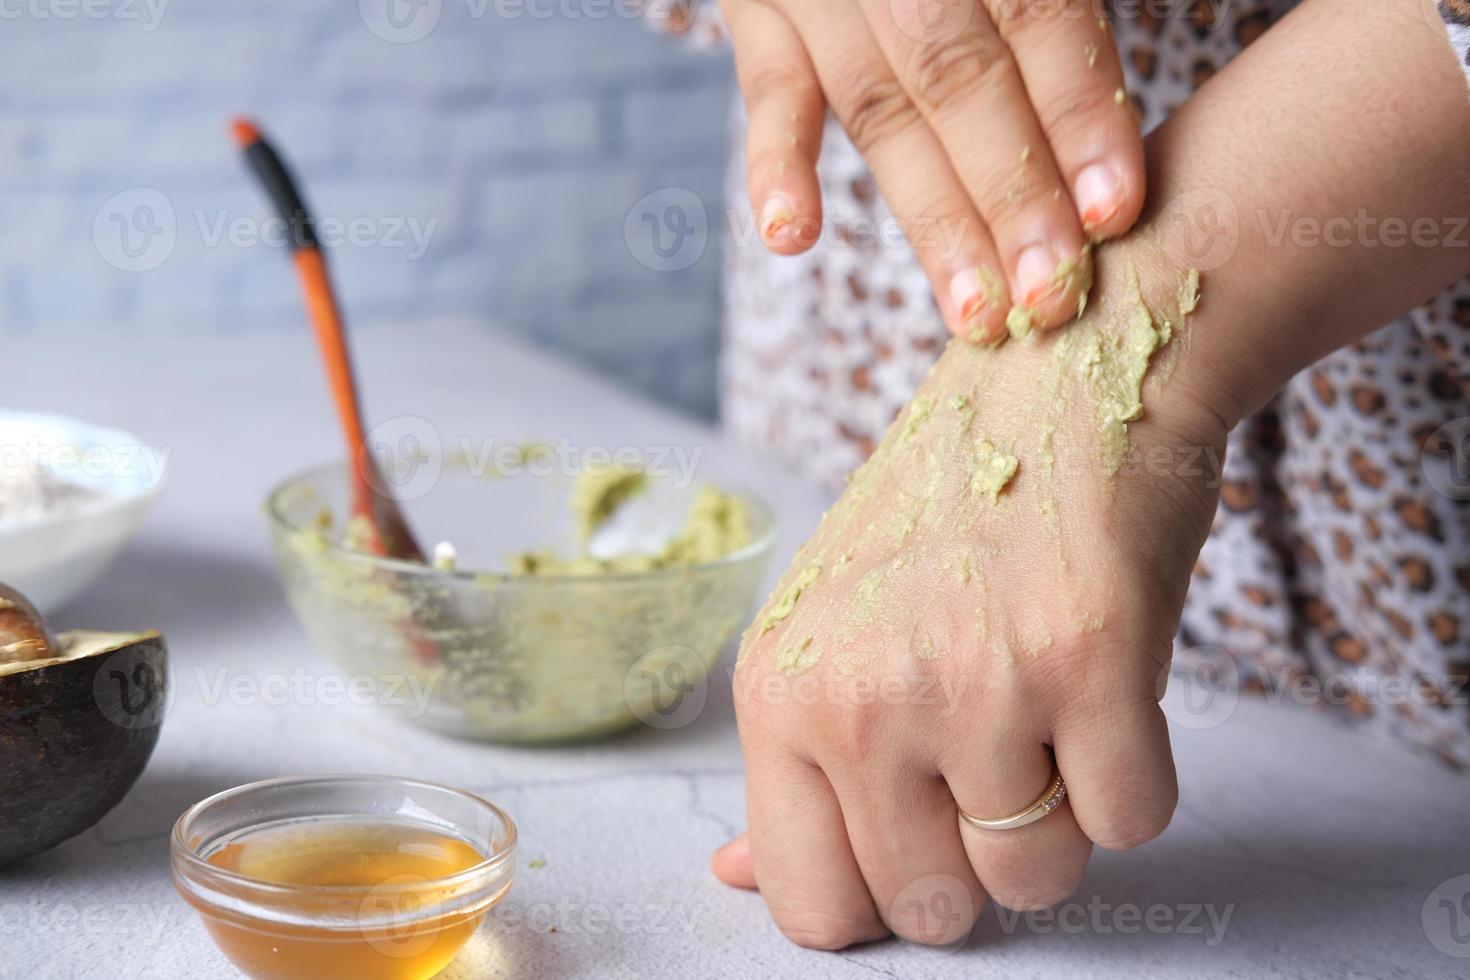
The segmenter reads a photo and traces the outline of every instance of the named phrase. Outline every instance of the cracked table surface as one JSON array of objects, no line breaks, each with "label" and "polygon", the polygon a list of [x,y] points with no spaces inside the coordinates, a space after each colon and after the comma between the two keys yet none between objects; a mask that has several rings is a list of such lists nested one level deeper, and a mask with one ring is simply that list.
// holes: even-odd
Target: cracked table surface
[{"label": "cracked table surface", "polygon": [[[1099,852],[1078,894],[1054,912],[1016,915],[989,908],[966,945],[936,950],[890,941],[832,954],[797,949],[777,932],[757,895],[724,889],[707,872],[708,853],[744,825],[744,789],[725,658],[698,718],[675,731],[641,730],[601,744],[527,750],[451,740],[405,726],[369,705],[265,702],[219,695],[221,680],[332,672],[287,608],[276,580],[259,503],[280,477],[341,453],[310,339],[293,331],[252,335],[7,338],[6,408],[58,411],[129,430],[170,453],[170,486],[143,531],[108,577],[56,616],[58,627],[160,628],[169,638],[176,691],[153,762],[128,797],[93,829],[45,854],[0,871],[0,978],[236,976],[169,882],[167,832],[184,807],[220,789],[269,776],[326,772],[384,772],[449,783],[483,795],[510,811],[522,833],[515,887],[443,977],[700,978],[787,976],[847,978],[1450,977],[1470,969],[1470,883],[1469,783],[1421,754],[1356,733],[1327,712],[1243,698],[1221,725],[1172,731],[1182,796],[1174,822],[1162,838],[1126,855]],[[442,321],[361,330],[356,345],[371,419],[417,414],[445,429],[514,440],[564,437],[591,445],[678,445],[700,453],[701,475],[761,488],[773,501],[783,527],[771,580],[818,518],[828,495],[714,432],[470,321]]]}]

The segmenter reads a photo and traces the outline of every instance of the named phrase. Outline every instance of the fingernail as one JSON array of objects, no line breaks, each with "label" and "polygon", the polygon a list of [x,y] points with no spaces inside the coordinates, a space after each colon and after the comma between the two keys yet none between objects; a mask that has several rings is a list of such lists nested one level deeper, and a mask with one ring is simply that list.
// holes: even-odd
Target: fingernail
[{"label": "fingernail", "polygon": [[984,287],[984,270],[979,267],[973,267],[956,272],[949,284],[950,297],[961,321],[970,320],[983,310],[991,301]]},{"label": "fingernail", "polygon": [[963,335],[980,342],[988,338],[990,332],[984,322],[986,312],[997,310],[1004,301],[1004,292],[999,280],[990,270],[983,266],[974,266],[956,272],[949,282],[950,300],[964,329]]},{"label": "fingernail", "polygon": [[1056,274],[1062,259],[1049,247],[1041,245],[1032,245],[1023,250],[1016,264],[1016,279],[1021,302],[1028,307],[1035,307],[1056,285]]},{"label": "fingernail", "polygon": [[768,243],[782,244],[795,220],[794,202],[786,193],[775,192],[768,196],[762,207],[760,221],[762,238]]},{"label": "fingernail", "polygon": [[1105,164],[1098,163],[1087,166],[1077,177],[1074,189],[1075,199],[1084,230],[1090,233],[1110,219],[1122,205],[1122,185],[1113,169]]}]

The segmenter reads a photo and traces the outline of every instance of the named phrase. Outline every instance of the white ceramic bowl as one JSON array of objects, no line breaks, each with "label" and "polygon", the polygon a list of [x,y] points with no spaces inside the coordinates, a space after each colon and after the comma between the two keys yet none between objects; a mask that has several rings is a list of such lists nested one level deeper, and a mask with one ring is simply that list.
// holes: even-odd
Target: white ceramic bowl
[{"label": "white ceramic bowl", "polygon": [[165,455],[153,450],[132,435],[61,416],[0,410],[0,469],[38,462],[62,478],[99,492],[73,511],[14,520],[0,517],[0,580],[21,591],[48,616],[98,579],[137,530],[153,501],[162,492]]}]

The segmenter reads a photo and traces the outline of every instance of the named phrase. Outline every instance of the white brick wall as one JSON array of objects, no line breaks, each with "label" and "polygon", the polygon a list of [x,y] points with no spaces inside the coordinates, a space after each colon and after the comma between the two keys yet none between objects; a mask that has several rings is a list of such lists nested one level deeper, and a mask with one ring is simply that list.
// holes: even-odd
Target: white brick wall
[{"label": "white brick wall", "polygon": [[[0,4],[0,58],[7,84],[0,96],[0,333],[9,344],[39,330],[211,331],[306,329],[293,278],[280,248],[227,233],[258,230],[269,211],[228,137],[227,119],[240,112],[257,116],[295,166],[316,212],[365,233],[331,251],[346,307],[359,327],[424,312],[493,316],[511,330],[593,361],[652,394],[706,414],[714,410],[718,272],[717,231],[730,70],[725,59],[687,52],[626,16],[609,0],[427,0],[408,32],[432,26],[425,36],[402,44],[381,14],[390,2],[409,15],[416,9],[404,0],[26,0]],[[623,234],[628,211],[644,196],[668,186],[689,188],[711,216],[710,243],[697,262],[678,271],[652,272]],[[433,230],[415,258],[400,219]],[[144,238],[140,228],[160,228],[172,208],[171,237]],[[136,255],[121,251],[126,226]]]}]

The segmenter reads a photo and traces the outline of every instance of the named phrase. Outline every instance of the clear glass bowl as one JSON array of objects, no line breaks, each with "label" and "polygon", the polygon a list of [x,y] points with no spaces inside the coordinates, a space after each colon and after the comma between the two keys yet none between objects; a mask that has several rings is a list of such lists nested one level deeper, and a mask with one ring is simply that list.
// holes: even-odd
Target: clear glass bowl
[{"label": "clear glass bowl", "polygon": [[[223,791],[192,806],[176,821],[170,841],[173,880],[182,897],[198,911],[216,944],[248,977],[327,980],[415,980],[432,976],[449,963],[511,886],[515,870],[516,828],[506,813],[476,796],[444,786],[393,777],[346,775],[266,780]],[[371,885],[288,884],[264,879],[210,861],[233,845],[248,846],[253,834],[359,825],[366,823],[430,833],[472,848],[483,860],[441,877],[370,871]]]},{"label": "clear glass bowl", "polygon": [[603,575],[520,575],[473,570],[472,563],[491,568],[512,553],[553,548],[565,556],[577,553],[577,536],[569,505],[573,480],[539,475],[487,476],[445,465],[428,491],[406,502],[408,517],[425,549],[446,538],[460,547],[461,567],[452,571],[352,551],[322,529],[327,513],[339,525],[350,509],[349,473],[345,463],[312,469],[285,481],[267,500],[274,549],[288,598],[315,642],[355,684],[361,680],[377,701],[415,724],[446,733],[493,741],[529,743],[600,738],[641,722],[664,728],[689,721],[690,692],[704,684],[724,647],[751,615],[777,532],[769,507],[751,493],[722,488],[744,502],[750,523],[751,543],[719,560],[692,566]]}]

